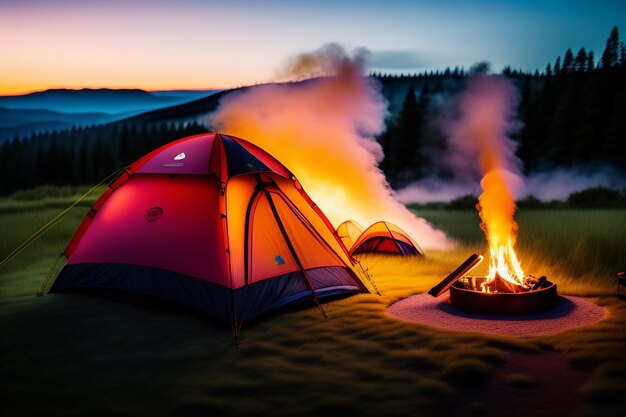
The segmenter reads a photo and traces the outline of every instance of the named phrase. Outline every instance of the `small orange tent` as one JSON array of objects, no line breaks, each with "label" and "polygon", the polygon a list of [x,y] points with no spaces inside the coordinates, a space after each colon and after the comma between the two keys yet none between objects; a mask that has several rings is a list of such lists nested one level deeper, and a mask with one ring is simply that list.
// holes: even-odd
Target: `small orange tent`
[{"label": "small orange tent", "polygon": [[347,250],[351,249],[354,243],[360,236],[364,229],[358,222],[351,220],[347,220],[342,223],[337,227],[336,232],[337,236],[340,238]]},{"label": "small orange tent", "polygon": [[381,221],[373,224],[364,231],[356,241],[350,250],[350,254],[354,255],[366,253],[379,253],[423,256],[424,254],[419,245],[415,242],[401,229],[397,226],[388,222]]}]

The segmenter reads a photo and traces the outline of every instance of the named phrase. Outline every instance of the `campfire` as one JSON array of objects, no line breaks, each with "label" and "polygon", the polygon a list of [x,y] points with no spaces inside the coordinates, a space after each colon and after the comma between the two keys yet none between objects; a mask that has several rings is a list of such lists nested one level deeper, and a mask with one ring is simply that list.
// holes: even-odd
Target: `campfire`
[{"label": "campfire", "polygon": [[455,282],[450,288],[450,301],[453,306],[469,312],[491,314],[526,314],[544,311],[555,307],[558,302],[556,285],[548,281],[544,275],[538,279],[528,278],[528,282],[535,282],[520,292],[508,292],[506,288],[502,290],[494,289],[490,292],[483,291],[488,282],[487,277],[464,277]]},{"label": "campfire", "polygon": [[557,286],[544,276],[537,278],[531,275],[525,276],[521,284],[514,284],[503,277],[496,271],[492,278],[488,276],[475,277],[464,275],[479,264],[484,258],[480,255],[474,254],[449,275],[440,283],[429,291],[430,295],[437,297],[450,289],[450,301],[452,305],[462,310],[475,313],[512,315],[513,314],[527,314],[548,310],[558,305]]},{"label": "campfire", "polygon": [[514,249],[518,226],[514,219],[515,202],[507,186],[506,171],[495,169],[485,174],[481,183],[484,192],[479,197],[478,211],[482,221],[481,228],[485,233],[489,246],[489,267],[487,275],[482,277],[464,276],[468,272],[482,261],[483,257],[479,255],[473,255],[428,293],[434,296],[438,296],[450,288],[450,303],[460,309],[472,312],[494,314],[523,314],[543,311],[554,307],[558,301],[556,285],[548,281],[545,276],[536,277],[525,273]]}]

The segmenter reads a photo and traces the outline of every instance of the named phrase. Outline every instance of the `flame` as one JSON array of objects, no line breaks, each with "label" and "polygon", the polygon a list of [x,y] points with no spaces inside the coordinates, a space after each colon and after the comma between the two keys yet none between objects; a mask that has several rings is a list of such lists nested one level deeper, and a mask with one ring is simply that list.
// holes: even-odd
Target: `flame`
[{"label": "flame", "polygon": [[458,100],[460,119],[449,127],[452,149],[456,151],[451,157],[454,166],[463,169],[479,170],[482,177],[480,184],[483,192],[479,197],[478,209],[481,220],[481,227],[485,233],[489,247],[490,263],[486,282],[481,286],[484,292],[519,292],[528,288],[524,281],[525,275],[514,249],[518,230],[518,226],[514,219],[516,207],[515,200],[515,192],[522,187],[521,174],[521,162],[515,154],[517,144],[508,136],[519,127],[515,119],[515,111],[518,101],[517,91],[509,81],[502,77],[478,74],[469,79],[465,90]]},{"label": "flame", "polygon": [[527,287],[524,281],[525,275],[514,249],[518,228],[514,218],[516,206],[514,198],[507,185],[507,171],[499,169],[493,169],[485,174],[480,184],[484,191],[479,197],[478,211],[482,221],[481,226],[486,235],[489,246],[490,262],[487,280],[483,286],[483,291],[488,291],[493,284],[499,291],[518,292],[522,288]]}]

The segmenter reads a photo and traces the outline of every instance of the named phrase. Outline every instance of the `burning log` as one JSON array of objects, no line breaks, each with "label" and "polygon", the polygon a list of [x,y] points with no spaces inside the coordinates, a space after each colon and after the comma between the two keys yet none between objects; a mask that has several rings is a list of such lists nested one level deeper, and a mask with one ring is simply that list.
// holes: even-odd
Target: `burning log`
[{"label": "burning log", "polygon": [[525,279],[525,282],[527,286],[529,286],[531,291],[544,287],[547,281],[547,277],[546,276],[542,276],[538,278],[537,278],[532,275],[528,275]]},{"label": "burning log", "polygon": [[[545,275],[538,278],[529,274],[524,279],[524,286],[518,285],[504,279],[496,274],[495,279],[490,282],[483,282],[479,290],[490,293],[517,293],[535,291],[545,287],[549,284]],[[476,288],[472,288],[470,289],[477,290]],[[465,286],[468,290],[467,286]]]},{"label": "burning log", "polygon": [[522,286],[505,279],[496,273],[494,279],[489,281],[482,284],[481,289],[482,291],[492,293],[500,293],[504,292],[509,293],[517,293],[529,291],[532,288],[529,286]]},{"label": "burning log", "polygon": [[427,293],[434,297],[438,297],[443,293],[456,281],[472,269],[477,265],[483,260],[483,256],[475,254],[473,254],[464,262],[456,269],[452,272],[438,284],[429,290]]}]

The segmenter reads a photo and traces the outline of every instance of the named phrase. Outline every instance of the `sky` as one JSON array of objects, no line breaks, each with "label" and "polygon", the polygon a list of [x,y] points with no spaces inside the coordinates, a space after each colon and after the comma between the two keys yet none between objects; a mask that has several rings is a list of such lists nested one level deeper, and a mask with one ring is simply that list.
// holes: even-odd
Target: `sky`
[{"label": "sky", "polygon": [[395,72],[414,72],[456,66],[469,67],[478,61],[488,61],[496,71],[506,65],[528,70],[542,69],[570,46],[575,52],[581,47],[593,50],[598,59],[611,29],[615,24],[626,33],[626,0],[541,0],[511,1],[479,0],[469,1],[451,0],[371,1],[342,0],[290,1],[284,0],[230,1],[190,0],[167,1],[161,0],[68,0],[0,0],[0,95],[19,94],[51,88],[141,88],[149,90],[227,88],[271,81],[289,57],[314,50],[327,43],[337,42],[349,49],[364,47],[371,52],[369,67],[372,71]]}]

